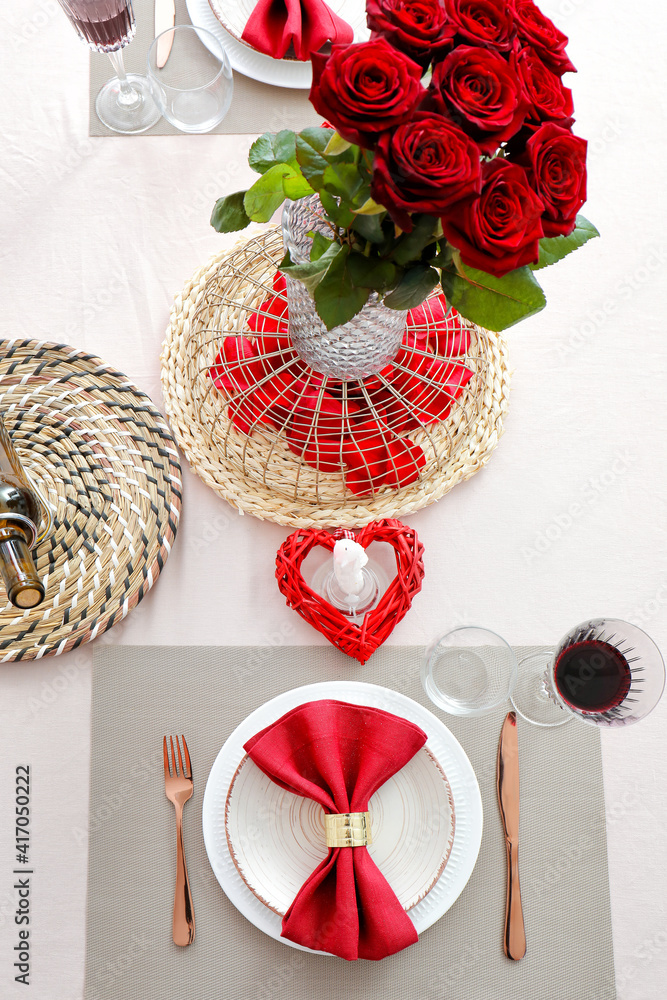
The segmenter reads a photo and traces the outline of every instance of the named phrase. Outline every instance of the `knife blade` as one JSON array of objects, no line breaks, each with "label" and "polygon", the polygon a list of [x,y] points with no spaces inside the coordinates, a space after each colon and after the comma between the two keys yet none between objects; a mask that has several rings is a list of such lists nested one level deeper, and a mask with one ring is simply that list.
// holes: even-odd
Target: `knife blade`
[{"label": "knife blade", "polygon": [[506,843],[507,859],[507,893],[504,938],[503,942],[505,955],[512,960],[520,960],[526,954],[526,941],[520,889],[518,859],[519,839],[519,769],[517,724],[515,712],[509,712],[504,721],[499,740],[497,763],[497,794]]},{"label": "knife blade", "polygon": [[[154,23],[154,38],[175,26],[175,0],[155,0]],[[157,42],[156,61],[157,68],[162,68],[166,63],[172,47],[175,32],[169,32]]]}]

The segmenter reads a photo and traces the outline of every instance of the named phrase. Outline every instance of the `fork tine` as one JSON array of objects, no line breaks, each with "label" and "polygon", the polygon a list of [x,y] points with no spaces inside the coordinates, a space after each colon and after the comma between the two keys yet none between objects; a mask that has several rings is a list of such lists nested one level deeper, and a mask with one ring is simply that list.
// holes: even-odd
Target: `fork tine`
[{"label": "fork tine", "polygon": [[179,768],[179,772],[181,776],[185,776],[185,772],[184,770],[180,744],[179,740],[177,735],[176,740],[176,745],[178,753]]},{"label": "fork tine", "polygon": [[181,737],[183,744],[183,748],[185,756],[185,759],[187,770],[184,775],[188,778],[192,778],[192,774],[190,757],[189,752],[186,741],[183,734]]},{"label": "fork tine", "polygon": [[173,737],[170,736],[171,752],[171,759],[173,763],[174,774],[177,775],[179,774],[177,763],[177,760],[175,754],[173,741]]},{"label": "fork tine", "polygon": [[167,741],[165,735],[163,738],[163,748],[164,766],[164,770],[165,776],[170,776],[170,766],[167,747]]}]

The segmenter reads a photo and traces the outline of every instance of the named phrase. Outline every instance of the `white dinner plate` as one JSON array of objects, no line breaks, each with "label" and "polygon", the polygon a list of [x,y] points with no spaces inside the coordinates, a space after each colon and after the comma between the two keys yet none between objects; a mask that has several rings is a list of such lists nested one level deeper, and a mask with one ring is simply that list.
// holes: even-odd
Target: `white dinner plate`
[{"label": "white dinner plate", "polygon": [[[475,865],[481,841],[483,820],[481,798],[475,774],[462,747],[442,722],[424,707],[395,691],[367,683],[346,681],[317,683],[288,691],[263,705],[245,719],[230,736],[216,758],[208,779],[203,802],[203,833],[208,856],[215,876],[228,897],[246,918],[271,937],[293,947],[301,947],[281,937],[281,911],[287,890],[283,883],[250,887],[235,864],[227,838],[226,810],[230,789],[246,767],[239,767],[246,756],[243,746],[249,738],[297,706],[309,701],[329,698],[382,709],[405,718],[421,727],[429,735],[425,747],[445,774],[453,803],[454,834],[448,859],[438,878],[429,878],[429,863],[410,867],[423,873],[421,884],[426,890],[417,902],[408,898],[410,918],[419,934],[427,929],[451,907],[466,885]],[[267,824],[273,821],[273,811],[250,806],[255,816],[252,825],[239,826],[234,836],[239,842],[267,838]],[[424,832],[422,828],[407,836],[413,851],[423,851]],[[279,887],[283,893],[279,900],[267,898]],[[390,882],[397,875],[381,866],[383,872]],[[306,863],[306,877],[318,863],[319,855],[309,869]],[[280,903],[272,909],[270,902]],[[246,772],[258,771],[254,766]],[[287,811],[295,805],[290,801]],[[445,814],[443,829],[448,821]]]},{"label": "white dinner plate", "polygon": [[[283,789],[264,774],[246,755],[241,762],[230,787],[225,808],[227,842],[234,862],[244,882],[259,899],[281,916],[285,914],[302,885],[328,854],[322,807],[313,801]],[[455,830],[453,799],[450,787],[443,770],[431,752],[423,747],[403,768],[383,784],[370,801],[372,844],[368,847],[369,853],[406,911],[411,909],[432,889],[442,872],[450,854]],[[258,836],[248,836],[248,830],[257,831]]]},{"label": "white dinner plate", "polygon": [[[293,89],[310,89],[312,81],[312,67],[310,61],[303,62],[296,60],[276,60],[239,40],[246,22],[241,27],[238,39],[225,29],[214,13],[208,0],[186,0],[186,6],[193,25],[207,29],[215,36],[226,51],[233,69],[253,79],[275,86]],[[355,31],[355,41],[365,41],[370,35],[365,23],[365,6],[362,0],[332,0],[330,7],[345,18]],[[255,6],[252,0],[243,0],[243,8],[232,1],[231,5],[224,3],[224,19],[232,26],[238,18],[244,16],[245,7],[249,4],[249,11]],[[222,11],[223,4],[218,3]]]}]

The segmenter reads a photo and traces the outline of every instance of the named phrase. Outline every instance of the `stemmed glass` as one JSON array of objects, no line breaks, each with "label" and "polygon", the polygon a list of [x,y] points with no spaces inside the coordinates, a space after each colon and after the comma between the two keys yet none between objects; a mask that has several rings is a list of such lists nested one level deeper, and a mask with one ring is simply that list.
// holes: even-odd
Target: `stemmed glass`
[{"label": "stemmed glass", "polygon": [[540,726],[559,726],[576,717],[587,724],[605,727],[619,727],[634,723],[646,717],[658,703],[665,685],[665,665],[659,649],[650,637],[635,625],[615,619],[600,618],[581,623],[565,635],[554,650],[531,655],[520,662],[518,676],[511,699],[516,710],[527,721]]},{"label": "stemmed glass", "polygon": [[106,83],[96,98],[96,111],[100,120],[111,130],[125,134],[135,134],[145,131],[158,121],[160,114],[153,99],[149,82],[145,76],[125,73],[122,50],[134,37],[135,21],[131,0],[58,0],[81,38],[95,51],[105,53],[109,56],[117,75]]}]

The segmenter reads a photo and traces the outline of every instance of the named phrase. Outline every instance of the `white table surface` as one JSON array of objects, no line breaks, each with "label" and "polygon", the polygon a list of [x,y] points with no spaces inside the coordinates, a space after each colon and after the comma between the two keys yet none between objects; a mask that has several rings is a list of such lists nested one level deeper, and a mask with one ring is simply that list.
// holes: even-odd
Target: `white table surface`
[{"label": "white table surface", "polygon": [[[604,236],[541,275],[550,302],[546,311],[509,332],[514,378],[507,432],[487,469],[436,505],[410,518],[426,546],[425,588],[389,641],[421,644],[460,622],[486,625],[516,644],[553,642],[577,621],[603,613],[641,624],[667,652],[667,435],[664,277],[667,267],[665,228],[665,6],[658,0],[630,6],[617,0],[542,0],[542,7],[570,37],[569,53],[581,72],[573,78],[578,133],[589,139],[589,200],[585,210]],[[131,377],[160,407],[159,356],[172,298],[198,265],[235,238],[216,235],[207,223],[215,197],[246,186],[248,136],[87,138],[87,56],[55,0],[3,4],[0,121],[0,337],[53,339],[96,353]],[[30,762],[33,772],[32,1000],[80,1000],[83,990],[89,753],[90,646],[69,656],[0,667],[0,997],[25,996],[24,987],[14,983],[13,797],[15,765]],[[97,641],[130,644],[314,643],[319,637],[286,608],[273,579],[274,554],[288,530],[236,514],[185,468],[184,514],[175,548],[157,585],[130,619]],[[667,697],[648,720],[623,732],[603,735],[611,893],[618,997],[622,1000],[663,1000],[667,973]],[[559,864],[579,847],[558,844]]]}]

